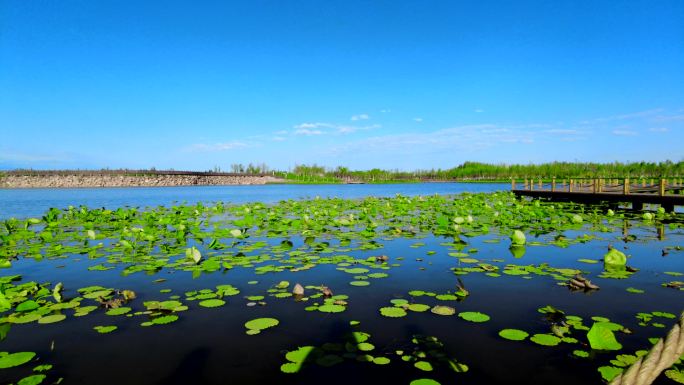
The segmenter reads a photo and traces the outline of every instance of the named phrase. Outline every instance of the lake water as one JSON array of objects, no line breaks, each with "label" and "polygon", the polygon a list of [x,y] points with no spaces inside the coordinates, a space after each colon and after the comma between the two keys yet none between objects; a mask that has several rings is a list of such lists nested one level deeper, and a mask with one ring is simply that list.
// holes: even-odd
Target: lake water
[{"label": "lake water", "polygon": [[[36,352],[36,358],[29,363],[0,371],[0,383],[16,382],[38,365],[51,364],[44,385],[63,379],[62,384],[134,385],[201,384],[406,384],[426,377],[442,384],[488,384],[565,385],[602,383],[597,367],[608,365],[618,355],[649,348],[648,338],[665,336],[674,319],[658,317],[642,327],[636,318],[638,312],[666,312],[678,315],[683,310],[682,291],[661,286],[684,272],[684,231],[681,214],[644,222],[639,212],[619,211],[615,217],[605,217],[606,207],[566,205],[537,217],[538,209],[528,202],[523,209],[506,194],[490,194],[478,204],[448,197],[431,204],[429,194],[507,190],[507,184],[431,184],[383,185],[277,185],[257,186],[32,190],[0,190],[0,213],[6,217],[40,217],[47,208],[85,205],[89,207],[159,206],[179,202],[267,202],[273,206],[208,209],[197,217],[193,208],[184,211],[155,208],[128,218],[112,214],[99,214],[76,221],[63,220],[45,235],[41,224],[12,231],[31,231],[14,246],[0,243],[0,253],[19,253],[9,269],[0,270],[0,276],[21,275],[17,285],[31,281],[50,287],[62,281],[64,302],[84,296],[76,290],[94,285],[135,291],[138,297],[126,305],[133,309],[127,315],[110,315],[92,299],[81,299],[78,308],[95,307],[85,316],[70,308],[56,309],[50,292],[36,299],[46,311],[39,315],[61,313],[67,317],[59,323],[16,322],[24,313],[0,312],[0,352]],[[501,329],[516,328],[532,334],[550,334],[551,322],[537,310],[549,304],[581,319],[588,328],[596,315],[630,328],[631,332],[614,332],[623,349],[616,351],[591,350],[584,330],[571,329],[570,339],[555,346],[542,346],[529,341],[508,341],[497,335]],[[379,311],[398,299],[414,304],[452,306],[458,312],[482,312],[491,318],[483,323],[468,322],[456,315],[447,316],[408,310],[404,317],[386,318]],[[637,272],[627,279],[601,278],[605,268],[600,261],[610,245],[626,253]],[[146,301],[180,300],[189,309],[176,312],[178,319],[168,324],[147,326],[157,315],[149,313]],[[324,303],[312,286],[327,285],[337,294],[347,296],[344,311],[335,314],[306,308]],[[474,218],[472,225],[463,224],[462,245],[452,235],[439,234],[438,216],[452,217],[470,213]],[[562,285],[569,277],[557,277],[563,269],[578,269],[602,288],[597,291],[572,291]],[[280,366],[288,362],[286,353],[302,346],[318,346],[320,354],[309,356],[297,374],[282,373]],[[213,308],[201,307],[194,291],[208,293],[226,283],[238,289],[240,294],[222,297],[226,304]],[[379,224],[376,235],[369,238],[344,224],[349,217],[359,218],[365,212]],[[281,201],[315,196],[354,198],[424,195],[422,199],[292,202]],[[276,318],[281,323],[256,335],[246,335],[245,322],[261,317]],[[523,254],[510,251],[509,232],[521,225],[529,241]],[[278,295],[290,292],[295,282],[307,286],[308,302]],[[470,294],[462,300],[434,296],[455,292],[460,277]],[[201,250],[203,260],[197,267],[185,257],[185,249],[192,246]],[[468,366],[468,372],[458,374],[440,359],[444,356]],[[177,244],[175,217],[193,229]],[[575,213],[585,218],[584,224],[552,224]],[[249,237],[237,240],[224,231],[247,226]],[[349,332],[369,333],[366,346],[349,339]],[[237,226],[235,218],[260,217],[259,222]],[[118,326],[109,334],[96,333],[94,326]],[[366,260],[382,254],[390,257],[387,265]],[[309,221],[319,219],[325,226],[301,225],[305,214]],[[93,227],[97,240],[84,238],[84,228]],[[248,306],[254,296],[263,296],[264,306]],[[417,368],[416,362],[430,362],[430,372]],[[655,385],[671,385],[675,382],[661,376]],[[274,289],[283,280],[291,283],[285,291]],[[217,270],[208,266],[211,257],[220,261]],[[155,235],[154,247],[140,234]],[[136,245],[132,250],[121,245],[124,238]],[[587,359],[573,355],[577,349],[589,353]],[[387,358],[390,363],[367,361],[372,358]],[[218,240],[224,247],[211,248],[211,240]],[[351,281],[368,281],[368,286],[351,285]],[[410,294],[418,289],[433,295]],[[362,227],[374,225],[362,220]]]},{"label": "lake water", "polygon": [[51,207],[60,208],[83,205],[92,208],[104,207],[110,209],[127,206],[136,207],[167,205],[183,202],[191,204],[202,202],[208,203],[221,201],[234,203],[255,202],[274,203],[281,200],[311,198],[318,196],[323,197],[358,198],[369,196],[388,197],[396,194],[409,195],[454,194],[465,192],[489,192],[509,189],[511,185],[503,183],[406,183],[404,184],[361,184],[315,185],[277,184],[267,185],[152,187],[111,188],[36,189],[0,189],[0,219],[14,217],[19,218],[38,217]]}]

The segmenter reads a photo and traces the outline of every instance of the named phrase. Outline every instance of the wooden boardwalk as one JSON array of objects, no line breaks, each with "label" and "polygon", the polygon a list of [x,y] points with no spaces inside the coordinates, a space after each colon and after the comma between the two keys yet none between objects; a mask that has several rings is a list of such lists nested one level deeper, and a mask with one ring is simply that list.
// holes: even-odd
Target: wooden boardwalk
[{"label": "wooden boardwalk", "polygon": [[545,181],[530,179],[525,179],[521,187],[514,178],[511,182],[512,191],[518,196],[525,196],[560,201],[570,201],[580,203],[598,203],[605,202],[617,204],[622,203],[630,203],[633,209],[642,210],[645,204],[655,204],[659,205],[669,212],[674,211],[674,206],[684,206],[684,186],[681,178],[655,179],[643,179],[631,180],[627,178],[623,179],[601,179],[570,179]]}]

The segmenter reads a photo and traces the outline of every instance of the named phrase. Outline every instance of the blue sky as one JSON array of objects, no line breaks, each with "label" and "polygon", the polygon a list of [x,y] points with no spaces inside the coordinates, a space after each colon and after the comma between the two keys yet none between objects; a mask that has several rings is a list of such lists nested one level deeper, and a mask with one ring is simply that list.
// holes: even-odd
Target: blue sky
[{"label": "blue sky", "polygon": [[550,161],[637,161],[684,160],[684,3],[680,1],[293,1],[42,1],[0,0],[0,168],[166,168],[204,170],[219,166],[227,170],[232,163],[265,163],[280,170],[302,163],[316,163],[331,167],[410,169],[454,166],[468,160],[496,163],[536,163]]}]

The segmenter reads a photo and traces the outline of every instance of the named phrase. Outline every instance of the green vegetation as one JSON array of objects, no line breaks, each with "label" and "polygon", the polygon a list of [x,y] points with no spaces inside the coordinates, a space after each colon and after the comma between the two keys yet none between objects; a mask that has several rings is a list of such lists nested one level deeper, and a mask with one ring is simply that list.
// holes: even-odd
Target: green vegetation
[{"label": "green vegetation", "polygon": [[663,162],[602,163],[558,162],[523,165],[491,164],[475,162],[467,162],[452,168],[408,171],[375,169],[365,170],[352,170],[346,167],[327,168],[316,164],[310,165],[296,165],[291,171],[273,170],[265,164],[231,164],[228,174],[218,166],[205,172],[191,171],[159,170],[153,168],[146,170],[128,170],[124,169],[114,170],[18,170],[8,171],[7,174],[19,175],[114,174],[137,175],[181,175],[185,174],[196,175],[270,175],[284,179],[290,183],[312,184],[335,183],[399,183],[429,181],[466,181],[470,182],[507,181],[513,178],[622,178],[626,177],[637,178],[679,177],[684,175],[684,161],[674,162],[668,160]]}]

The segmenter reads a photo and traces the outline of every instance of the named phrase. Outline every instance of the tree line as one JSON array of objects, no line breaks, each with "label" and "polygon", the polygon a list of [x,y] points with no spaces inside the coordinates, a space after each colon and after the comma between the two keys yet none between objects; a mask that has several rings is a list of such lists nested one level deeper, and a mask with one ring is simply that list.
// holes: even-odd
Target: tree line
[{"label": "tree line", "polygon": [[[270,169],[265,163],[255,164],[251,163],[247,164],[235,163],[230,165],[229,169],[224,171],[220,166],[215,166],[206,173],[267,174],[294,181],[307,182],[362,182],[367,183],[397,181],[440,181],[463,180],[468,181],[507,180],[513,178],[639,178],[684,177],[684,161],[674,162],[668,160],[663,162],[620,162],[604,163],[582,162],[554,162],[538,164],[495,164],[476,162],[466,162],[452,168],[443,169],[439,168],[410,171],[374,169],[366,170],[352,170],[346,167],[328,168],[317,164],[307,165],[298,165],[287,171]],[[198,172],[166,170],[160,171],[153,167],[148,170],[104,169],[98,171],[92,170],[77,170],[81,173],[133,173],[137,174],[192,173]],[[53,170],[45,171],[25,169],[8,171],[5,173],[30,175],[44,173],[67,174],[75,170]]]}]

